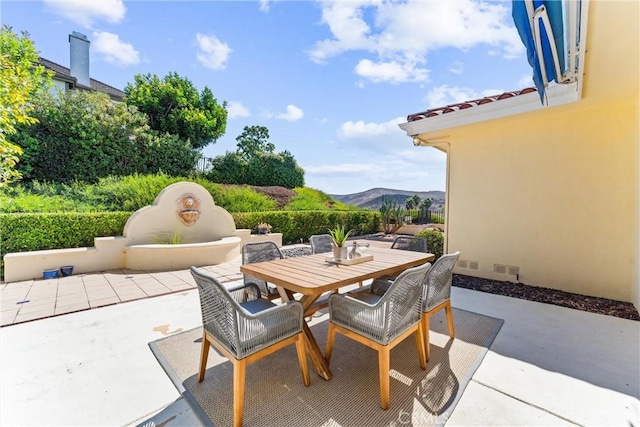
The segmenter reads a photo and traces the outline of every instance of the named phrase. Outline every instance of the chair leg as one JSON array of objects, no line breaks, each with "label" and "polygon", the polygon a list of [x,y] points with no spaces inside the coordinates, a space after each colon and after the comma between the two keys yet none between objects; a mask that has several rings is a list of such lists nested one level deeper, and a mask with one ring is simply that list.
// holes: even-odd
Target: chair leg
[{"label": "chair leg", "polygon": [[334,323],[329,322],[329,325],[327,339],[325,349],[325,358],[327,362],[328,365],[329,363],[331,358],[333,346],[334,346],[336,332]]},{"label": "chair leg", "polygon": [[424,333],[422,329],[423,327],[422,322],[420,322],[416,331],[415,334],[420,364],[420,365],[423,370],[426,369],[426,356],[423,337]]},{"label": "chair leg", "polygon": [[390,351],[388,346],[383,346],[378,349],[379,369],[380,393],[380,404],[381,408],[385,410],[389,408],[390,369]]},{"label": "chair leg", "polygon": [[453,318],[451,302],[449,300],[445,306],[445,310],[447,319],[448,327],[450,338],[454,339],[455,337],[455,332]]},{"label": "chair leg", "polygon": [[203,330],[203,336],[202,340],[201,353],[200,364],[198,378],[198,382],[202,382],[204,379],[208,357],[209,350],[210,344],[207,338],[207,334]]},{"label": "chair leg", "polygon": [[304,386],[310,386],[310,379],[308,367],[304,340],[304,336],[302,333],[298,333],[298,338],[296,342],[296,346],[298,357],[303,379]]},{"label": "chair leg", "polygon": [[246,360],[242,359],[234,362],[233,399],[234,427],[242,427],[243,421],[244,398],[245,390]]},{"label": "chair leg", "polygon": [[426,361],[428,362],[430,357],[430,353],[429,334],[430,333],[429,326],[429,316],[423,312],[421,316],[422,332],[424,342],[425,354]]}]

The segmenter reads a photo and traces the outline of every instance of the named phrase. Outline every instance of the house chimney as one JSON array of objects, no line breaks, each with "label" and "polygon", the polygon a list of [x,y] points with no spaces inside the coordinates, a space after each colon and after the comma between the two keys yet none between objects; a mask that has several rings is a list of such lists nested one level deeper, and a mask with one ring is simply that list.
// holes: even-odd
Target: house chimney
[{"label": "house chimney", "polygon": [[75,31],[69,35],[70,51],[70,75],[76,78],[78,84],[88,87],[90,86],[89,59],[89,47],[90,43],[86,35],[85,35]]}]

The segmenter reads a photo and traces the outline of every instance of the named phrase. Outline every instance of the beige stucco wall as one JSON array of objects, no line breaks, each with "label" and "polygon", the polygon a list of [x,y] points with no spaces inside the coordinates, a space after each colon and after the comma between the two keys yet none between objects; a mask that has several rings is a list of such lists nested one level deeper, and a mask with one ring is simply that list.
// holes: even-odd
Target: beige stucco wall
[{"label": "beige stucco wall", "polygon": [[[130,217],[124,227],[123,236],[130,239],[132,245],[168,243],[175,234],[179,235],[183,243],[197,243],[217,241],[224,237],[232,236],[236,229],[233,217],[224,209],[216,205],[211,195],[204,187],[192,182],[178,182],[168,186],[159,193],[153,204],[138,210]],[[199,217],[191,224],[187,224],[182,221],[178,212],[185,209],[179,202],[189,194],[199,203],[195,209],[199,212]]]},{"label": "beige stucco wall", "polygon": [[[451,145],[448,232],[448,251],[461,250],[463,259],[479,261],[479,272],[491,275],[495,263],[520,267],[519,280],[524,283],[628,301],[632,300],[632,289],[634,254],[637,262],[637,184],[632,178],[637,172],[637,159],[630,155],[634,150],[633,141],[637,139],[637,132],[629,125],[623,126],[619,121],[633,122],[633,112],[623,107],[609,110],[611,114],[603,118],[599,109],[558,112],[550,118],[551,110],[500,121],[500,126],[471,126],[458,134]],[[544,118],[547,131],[541,135],[537,129]],[[570,129],[564,124],[569,121],[581,123],[579,127]],[[618,130],[611,134],[611,125]]]},{"label": "beige stucco wall", "polygon": [[449,252],[461,250],[461,259],[477,262],[477,270],[457,268],[460,273],[503,279],[517,279],[493,272],[495,264],[520,267],[518,279],[522,283],[632,302],[640,308],[638,247],[639,231],[638,98],[639,60],[638,2],[590,2],[583,98],[579,102],[455,128],[448,130],[449,154],[447,248]]}]

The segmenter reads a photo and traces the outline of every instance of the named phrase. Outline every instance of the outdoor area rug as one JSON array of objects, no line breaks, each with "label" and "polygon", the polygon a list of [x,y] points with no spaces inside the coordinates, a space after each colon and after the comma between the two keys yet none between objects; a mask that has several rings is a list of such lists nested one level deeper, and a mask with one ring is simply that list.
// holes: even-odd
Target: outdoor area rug
[{"label": "outdoor area rug", "polygon": [[[420,368],[415,338],[409,337],[391,351],[390,408],[385,411],[379,407],[378,352],[341,335],[337,334],[330,364],[333,378],[327,381],[316,375],[309,360],[311,383],[310,387],[304,387],[294,344],[247,366],[244,420],[244,426],[321,426],[325,427],[414,426],[444,425],[503,324],[501,320],[454,308],[456,340],[449,340],[444,310],[431,318],[430,357],[426,371]],[[211,346],[205,379],[202,383],[197,383],[202,331],[200,327],[149,343],[151,350],[183,396],[188,400],[205,425],[230,426],[233,422],[233,365]],[[328,324],[327,313],[313,319],[311,327],[321,349],[324,349]]]}]

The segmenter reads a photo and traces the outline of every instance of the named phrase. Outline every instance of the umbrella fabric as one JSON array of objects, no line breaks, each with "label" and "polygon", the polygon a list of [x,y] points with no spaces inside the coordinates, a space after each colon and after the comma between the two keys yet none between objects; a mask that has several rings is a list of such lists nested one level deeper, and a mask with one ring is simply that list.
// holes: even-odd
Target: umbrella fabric
[{"label": "umbrella fabric", "polygon": [[[562,2],[557,0],[512,0],[512,16],[520,37],[527,50],[528,61],[533,69],[533,81],[538,90],[542,103],[545,95],[545,88],[550,81],[554,80],[559,83],[563,75],[557,75],[555,68],[555,61],[549,43],[550,38],[554,40],[557,48],[559,66],[561,73],[565,70]],[[527,1],[533,6],[531,10],[538,10],[539,7],[544,6],[550,22],[550,29],[543,25],[541,21],[536,21],[535,25],[539,26],[542,49],[542,55],[544,60],[548,81],[544,81],[541,70],[541,64],[531,26],[534,25],[527,11]]]}]

